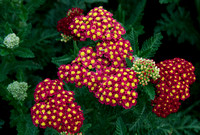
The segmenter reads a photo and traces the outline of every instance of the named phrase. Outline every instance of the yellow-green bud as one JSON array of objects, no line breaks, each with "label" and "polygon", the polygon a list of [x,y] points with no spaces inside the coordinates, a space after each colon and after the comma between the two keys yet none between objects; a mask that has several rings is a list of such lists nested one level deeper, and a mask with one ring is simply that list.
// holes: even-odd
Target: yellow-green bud
[{"label": "yellow-green bud", "polygon": [[143,85],[147,85],[150,80],[150,79],[154,79],[154,80],[160,77],[159,73],[160,69],[158,68],[153,60],[141,58],[137,58],[133,63],[133,67],[130,69],[133,69],[136,73],[140,84]]}]

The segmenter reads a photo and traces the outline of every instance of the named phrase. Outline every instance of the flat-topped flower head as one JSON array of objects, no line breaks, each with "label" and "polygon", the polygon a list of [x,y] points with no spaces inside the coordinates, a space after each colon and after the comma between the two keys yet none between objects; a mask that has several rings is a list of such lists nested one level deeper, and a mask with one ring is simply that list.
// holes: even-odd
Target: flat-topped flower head
[{"label": "flat-topped flower head", "polygon": [[98,72],[92,72],[87,74],[86,76],[87,80],[87,84],[86,85],[89,89],[90,92],[94,93],[95,97],[98,98],[100,103],[108,105],[114,106],[118,105],[124,107],[125,109],[129,109],[133,106],[135,106],[137,102],[136,100],[138,96],[137,92],[134,90],[136,89],[138,84],[138,80],[134,71],[127,68],[117,68],[109,67],[106,69],[102,70]]},{"label": "flat-topped flower head", "polygon": [[90,38],[90,39],[95,41],[100,40],[115,40],[115,41],[121,38],[121,34],[122,35],[126,33],[125,29],[121,26],[121,24],[116,21],[116,20],[112,18],[113,14],[102,8],[104,7],[101,6],[99,7],[95,7],[95,8],[90,10],[86,16],[81,16],[75,17],[74,22],[72,22],[68,28],[72,30],[72,34],[75,34],[78,38],[79,36],[81,41],[83,41],[87,39],[85,38]]},{"label": "flat-topped flower head", "polygon": [[28,88],[28,84],[26,82],[22,82],[14,81],[14,82],[8,85],[7,89],[12,95],[15,99],[20,101],[24,101],[27,96],[26,90],[27,92]]},{"label": "flat-topped flower head", "polygon": [[142,58],[137,58],[133,63],[133,67],[130,69],[133,69],[136,73],[139,80],[139,83],[144,86],[145,85],[147,85],[150,80],[151,79],[155,80],[159,78],[160,77],[159,73],[160,69],[158,68],[153,60]]},{"label": "flat-topped flower head", "polygon": [[[160,78],[152,82],[156,83],[156,88],[157,88],[156,92],[157,98],[156,97],[153,101],[152,107],[154,105],[153,112],[157,113],[161,111],[155,111],[154,109],[158,107],[155,106],[161,106],[162,109],[164,107],[161,105],[163,105],[167,104],[168,100],[175,102],[179,102],[175,105],[180,104],[179,101],[181,100],[185,101],[184,100],[190,97],[189,89],[189,85],[191,85],[196,79],[194,72],[195,69],[193,65],[189,62],[183,59],[179,58],[173,58],[175,59],[167,60],[163,61],[157,64],[158,68],[160,68]],[[166,100],[162,100],[162,104],[159,104],[161,103],[157,101],[160,99],[162,99],[163,98],[167,98],[166,102],[164,101]],[[175,110],[174,112],[178,111],[178,106]],[[168,115],[171,113],[173,113],[173,111],[170,111],[170,112]]]},{"label": "flat-topped flower head", "polygon": [[3,42],[6,47],[12,49],[18,47],[19,45],[20,40],[18,36],[17,37],[15,33],[11,33],[9,34],[5,37]]},{"label": "flat-topped flower head", "polygon": [[63,89],[63,87],[64,83],[58,80],[52,80],[47,78],[42,82],[40,82],[37,86],[35,90],[34,97],[36,102],[34,106],[31,109],[31,115],[34,126],[38,126],[38,124],[41,128],[45,128],[47,127],[56,129],[59,132],[63,132],[67,131],[69,133],[75,133],[79,132],[81,126],[82,126],[84,118],[83,115],[83,111],[82,113],[81,107],[74,102],[74,92],[72,91],[67,91]]}]

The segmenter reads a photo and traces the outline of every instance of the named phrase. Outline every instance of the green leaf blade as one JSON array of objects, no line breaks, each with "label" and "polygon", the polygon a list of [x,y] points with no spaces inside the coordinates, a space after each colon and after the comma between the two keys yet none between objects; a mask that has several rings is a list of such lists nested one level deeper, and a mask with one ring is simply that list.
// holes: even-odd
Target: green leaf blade
[{"label": "green leaf blade", "polygon": [[150,101],[153,100],[154,100],[156,92],[155,94],[155,88],[151,85],[146,85],[148,86],[144,86],[143,89],[145,93],[149,96]]},{"label": "green leaf blade", "polygon": [[58,66],[65,64],[67,64],[71,62],[74,58],[74,56],[72,55],[67,54],[65,55],[64,55],[60,57],[53,57],[52,59],[52,63],[56,64]]},{"label": "green leaf blade", "polygon": [[148,39],[144,42],[141,49],[139,53],[139,57],[148,58],[149,58],[153,57],[160,46],[161,45],[161,41],[163,38],[162,34],[160,33],[158,33]]},{"label": "green leaf blade", "polygon": [[125,59],[126,61],[127,67],[130,68],[134,65],[133,64],[130,59],[126,57]]},{"label": "green leaf blade", "polygon": [[124,122],[123,121],[121,117],[118,117],[117,121],[116,122],[116,129],[114,135],[127,135],[127,129]]},{"label": "green leaf blade", "polygon": [[30,49],[26,48],[19,47],[19,49],[18,47],[15,51],[14,49],[14,54],[19,57],[26,58],[33,58],[36,56],[34,54]]}]

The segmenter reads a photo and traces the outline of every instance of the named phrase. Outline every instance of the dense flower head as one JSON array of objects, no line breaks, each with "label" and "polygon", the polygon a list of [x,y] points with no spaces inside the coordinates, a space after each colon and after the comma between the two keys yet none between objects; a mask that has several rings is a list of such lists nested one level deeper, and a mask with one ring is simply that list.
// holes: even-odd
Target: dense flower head
[{"label": "dense flower head", "polygon": [[142,58],[137,58],[133,63],[133,67],[130,69],[133,69],[136,73],[139,80],[139,83],[144,86],[145,85],[147,85],[150,80],[151,79],[155,80],[160,77],[159,73],[160,69],[158,68],[153,60]]},{"label": "dense flower head", "polygon": [[64,132],[66,131],[70,133],[77,133],[82,125],[84,119],[81,107],[74,102],[74,92],[72,91],[67,91],[63,89],[63,87],[64,83],[58,80],[52,80],[47,78],[42,82],[40,82],[37,86],[34,95],[36,104],[31,108],[31,115],[33,123],[35,126],[39,126],[38,125],[42,128],[51,127],[55,129],[59,132]]},{"label": "dense flower head", "polygon": [[[174,109],[173,105],[173,102],[179,102],[179,100],[183,100],[183,101],[189,97],[190,97],[189,89],[189,85],[191,85],[196,79],[194,72],[195,69],[193,65],[189,62],[183,59],[179,58],[175,58],[171,60],[166,60],[159,63],[157,65],[160,69],[160,75],[161,77],[155,81],[152,82],[156,83],[156,86],[157,90],[156,91],[157,96],[156,97],[152,103],[153,107],[154,105],[153,111],[157,114],[163,113],[165,112],[161,112],[166,109],[165,102],[167,105],[167,101],[165,100],[159,100],[159,98],[166,98],[172,101],[171,104],[171,109]],[[155,106],[157,106],[160,105],[162,106],[159,109]],[[169,115],[165,110],[166,114],[166,116]],[[174,110],[178,111],[178,109],[176,109]],[[164,102],[163,104],[160,102]],[[157,108],[156,110],[155,112],[155,108]],[[180,105],[180,103],[177,104]]]},{"label": "dense flower head", "polygon": [[75,17],[73,22],[70,25],[69,29],[71,29],[73,35],[74,33],[78,38],[79,36],[81,41],[83,41],[87,39],[85,38],[90,38],[90,39],[95,41],[98,40],[117,40],[121,38],[121,34],[122,35],[126,33],[125,29],[121,26],[121,24],[111,17],[114,15],[103,8],[102,6],[99,7],[95,7],[95,8],[90,10],[86,16],[83,16],[85,15]]},{"label": "dense flower head", "polygon": [[7,35],[4,39],[3,43],[4,43],[6,47],[11,49],[15,48],[19,46],[20,38],[18,36],[17,37],[15,33],[11,33]]},{"label": "dense flower head", "polygon": [[152,103],[154,106],[152,111],[159,117],[161,117],[166,118],[168,115],[172,113],[176,113],[178,110],[181,104],[178,99],[177,101],[175,98],[175,100],[168,95],[162,94],[156,97],[155,98],[152,102]]},{"label": "dense flower head", "polygon": [[110,65],[110,61],[107,58],[98,56],[97,55],[96,50],[95,52],[93,47],[86,46],[88,47],[82,47],[84,48],[80,49],[78,56],[73,62],[72,60],[72,64],[76,63],[83,67],[92,70],[90,69],[94,69],[99,70],[104,68],[104,69],[108,67]]},{"label": "dense flower head", "polygon": [[104,57],[108,59],[113,67],[126,67],[126,62],[125,58],[129,58],[132,62],[134,60],[134,56],[133,58],[132,53],[133,51],[129,41],[122,38],[121,38],[117,41],[110,41],[98,42],[96,48],[97,52],[97,56]]},{"label": "dense flower head", "polygon": [[[133,107],[131,106],[136,105],[137,92],[133,90],[136,89],[138,84],[138,80],[134,71],[124,67],[126,66],[125,58],[133,55],[130,55],[131,49],[132,49],[128,40],[120,39],[119,41],[112,43],[98,43],[97,47],[95,52],[93,47],[84,47],[80,50],[77,58],[70,64],[66,65],[62,65],[59,67],[58,76],[60,80],[65,80],[66,83],[75,83],[76,87],[81,87],[84,85],[89,88],[90,92],[94,93],[95,97],[99,99],[99,101],[103,104],[114,106],[118,105],[122,106],[127,109]],[[110,52],[118,52],[117,54],[113,54]],[[131,58],[133,61],[133,57],[128,57]],[[115,48],[109,48],[113,46]],[[101,55],[100,52],[104,52]],[[117,60],[117,65],[116,63]]]},{"label": "dense flower head", "polygon": [[26,82],[22,82],[14,81],[14,82],[8,85],[7,89],[12,95],[15,99],[20,101],[24,101],[27,96],[26,90],[27,92],[28,88],[28,84]]},{"label": "dense flower head", "polygon": [[82,87],[83,85],[83,83],[82,83],[85,76],[83,75],[89,71],[89,70],[83,67],[82,67],[78,64],[69,64],[67,65],[61,65],[58,70],[59,70],[57,74],[60,80],[63,80],[67,83],[75,83],[77,87]]},{"label": "dense flower head", "polygon": [[129,109],[130,108],[137,103],[136,99],[138,95],[136,91],[134,90],[136,89],[138,84],[138,80],[136,77],[136,73],[132,70],[128,68],[118,68],[108,67],[108,68],[101,71],[94,72],[92,71],[87,73],[83,81],[86,86],[88,87],[90,92],[94,93],[96,98],[98,98],[100,103],[108,105],[114,106],[118,105],[124,107],[125,109]]},{"label": "dense flower head", "polygon": [[[70,29],[69,28],[70,23],[71,23],[76,16],[79,16],[83,14],[83,10],[79,8],[71,8],[73,9],[69,9],[67,13],[67,16],[61,19],[57,22],[57,31],[62,33],[62,35],[60,35],[64,38],[60,41],[65,41],[65,42],[72,38],[72,36],[76,36],[73,34],[72,34]],[[76,39],[75,37],[74,39]]]}]

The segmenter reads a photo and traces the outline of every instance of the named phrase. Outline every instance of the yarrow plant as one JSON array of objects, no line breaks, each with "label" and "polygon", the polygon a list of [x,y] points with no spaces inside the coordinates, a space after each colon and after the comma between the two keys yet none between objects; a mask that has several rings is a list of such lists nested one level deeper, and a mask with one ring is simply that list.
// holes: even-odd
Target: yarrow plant
[{"label": "yarrow plant", "polygon": [[130,69],[133,69],[136,73],[139,80],[139,83],[144,86],[144,85],[148,85],[148,81],[149,83],[151,79],[155,80],[159,78],[160,77],[159,73],[160,69],[158,68],[153,60],[142,58],[136,58],[136,59],[133,63],[133,67]]},{"label": "yarrow plant", "polygon": [[18,36],[17,37],[15,33],[11,33],[9,34],[5,37],[3,42],[6,47],[11,49],[16,48],[20,45],[19,44],[20,40]]},{"label": "yarrow plant", "polygon": [[27,96],[26,90],[27,92],[28,88],[28,84],[26,82],[22,82],[14,81],[14,82],[8,85],[7,89],[12,95],[15,99],[20,101],[24,101]]},{"label": "yarrow plant", "polygon": [[[177,58],[170,60],[166,60],[157,64],[152,60],[143,58],[139,58],[133,54],[133,50],[130,41],[122,37],[126,32],[119,22],[112,18],[113,14],[104,9],[100,6],[90,10],[87,15],[83,15],[83,10],[78,8],[69,9],[66,17],[58,21],[57,28],[63,38],[60,40],[66,42],[70,39],[85,41],[88,39],[93,40],[96,46],[83,46],[76,55],[77,56],[71,63],[66,65],[64,64],[60,65],[57,73],[58,79],[52,80],[48,78],[38,84],[35,90],[34,97],[36,103],[31,109],[31,113],[33,124],[42,128],[51,127],[55,129],[62,134],[73,134],[79,132],[84,120],[83,112],[80,106],[75,102],[74,93],[73,91],[66,91],[63,87],[65,83],[72,83],[78,88],[85,86],[98,100],[102,104],[113,106],[120,106],[126,109],[130,109],[137,104],[138,97],[141,91],[137,92],[138,84],[142,87],[150,83],[154,83],[157,89],[153,96],[151,104],[153,108],[152,110],[157,116],[166,117],[171,113],[177,112],[181,104],[179,100],[186,100],[189,96],[189,85],[195,81],[194,66],[189,62],[183,59]],[[131,63],[132,67],[128,68],[127,58]]]}]

